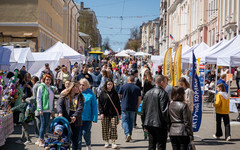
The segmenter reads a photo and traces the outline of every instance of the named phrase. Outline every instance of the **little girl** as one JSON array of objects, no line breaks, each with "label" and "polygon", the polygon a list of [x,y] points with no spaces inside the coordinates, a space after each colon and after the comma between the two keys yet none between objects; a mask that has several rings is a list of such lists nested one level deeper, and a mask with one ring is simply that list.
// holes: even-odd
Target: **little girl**
[{"label": "little girl", "polygon": [[225,127],[225,137],[226,141],[230,141],[231,139],[230,127],[229,110],[229,98],[227,93],[226,93],[224,84],[221,83],[216,86],[216,90],[219,92],[216,95],[216,100],[214,104],[216,111],[216,134],[213,135],[214,138],[219,139],[220,139],[221,136],[223,136],[221,125],[221,119],[223,118],[224,123]]}]

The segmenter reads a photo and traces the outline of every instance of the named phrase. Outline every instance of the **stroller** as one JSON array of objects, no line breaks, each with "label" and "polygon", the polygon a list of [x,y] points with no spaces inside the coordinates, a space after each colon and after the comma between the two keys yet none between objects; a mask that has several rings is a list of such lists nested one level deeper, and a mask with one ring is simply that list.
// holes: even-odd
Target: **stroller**
[{"label": "stroller", "polygon": [[[54,148],[58,150],[63,149],[60,147],[64,147],[66,149],[70,149],[71,133],[71,129],[69,123],[67,119],[63,117],[56,117],[52,122],[50,126],[50,130],[48,131],[51,133],[48,133],[45,135],[47,139],[48,138],[45,142],[45,145],[47,145],[47,147]],[[65,135],[66,137],[64,141],[60,142],[62,138],[63,137],[55,134],[53,134],[56,126],[58,125],[62,125],[64,127],[63,130],[62,135]]]}]

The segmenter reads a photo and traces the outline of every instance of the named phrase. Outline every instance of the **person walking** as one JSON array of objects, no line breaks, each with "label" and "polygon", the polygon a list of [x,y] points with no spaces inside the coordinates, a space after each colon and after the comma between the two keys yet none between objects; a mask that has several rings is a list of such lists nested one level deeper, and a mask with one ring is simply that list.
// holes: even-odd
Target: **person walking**
[{"label": "person walking", "polygon": [[155,87],[151,89],[145,94],[142,107],[142,114],[141,116],[143,123],[144,128],[147,129],[149,138],[149,144],[148,149],[151,150],[155,150],[157,146],[157,150],[165,150],[166,148],[167,137],[169,122],[169,110],[168,112],[169,106],[169,100],[167,92],[164,90],[167,85],[167,80],[163,75],[159,75],[156,79],[155,83]]},{"label": "person walking", "polygon": [[32,106],[35,111],[35,121],[34,119],[35,133],[36,137],[39,137],[40,123],[40,116],[39,111],[36,110],[37,103],[36,100],[37,90],[40,83],[39,78],[37,76],[33,76],[31,80],[31,82],[33,85],[32,91],[33,95],[30,97],[26,99],[26,102],[32,105]]},{"label": "person walking", "polygon": [[214,104],[214,106],[216,110],[216,134],[213,135],[214,138],[219,139],[220,139],[221,136],[223,136],[221,125],[222,123],[222,117],[224,122],[225,128],[225,139],[226,141],[230,141],[231,139],[230,127],[229,110],[229,98],[227,93],[225,89],[225,85],[222,83],[221,83],[216,86],[216,90],[219,92],[216,95],[216,100]]},{"label": "person walking", "polygon": [[108,78],[99,97],[99,102],[98,107],[99,105],[99,111],[102,121],[102,137],[105,142],[104,148],[109,148],[109,140],[112,140],[112,147],[113,149],[117,149],[118,147],[115,142],[118,138],[117,131],[117,125],[119,124],[119,120],[121,115],[121,111],[120,102],[118,95],[114,87],[114,84],[112,80]]},{"label": "person walking", "polygon": [[93,81],[92,89],[95,95],[97,96],[97,90],[101,82],[102,74],[100,72],[100,68],[98,67],[96,67],[94,72],[91,74]]},{"label": "person walking", "polygon": [[92,86],[93,82],[92,76],[88,73],[89,65],[85,64],[84,63],[82,72],[78,75],[76,79],[78,80],[76,81],[80,81],[80,79],[85,78],[88,80],[90,85]]},{"label": "person walking", "polygon": [[90,85],[87,79],[84,78],[79,81],[80,83],[80,91],[81,91],[83,95],[85,100],[84,105],[84,107],[82,115],[82,121],[83,123],[81,127],[80,126],[79,139],[79,144],[78,148],[81,149],[82,145],[82,136],[84,137],[86,144],[87,150],[91,150],[91,132],[92,122],[97,122],[98,120],[98,110],[97,101],[95,96],[93,92],[90,88]]},{"label": "person walking", "polygon": [[70,87],[62,92],[58,101],[57,107],[57,111],[59,115],[65,117],[70,123],[72,134],[72,148],[73,150],[77,150],[78,148],[78,140],[80,129],[81,124],[82,126],[82,113],[84,105],[84,98],[79,88],[80,87],[80,83],[78,82],[71,82]]},{"label": "person walking", "polygon": [[102,70],[101,72],[102,76],[100,84],[97,90],[97,94],[98,92],[97,97],[98,97],[102,90],[102,86],[103,87],[105,83],[108,78],[107,71],[106,70]]},{"label": "person walking", "polygon": [[169,106],[170,126],[170,130],[169,134],[171,141],[173,150],[186,150],[188,149],[188,145],[193,139],[192,119],[192,115],[190,110],[188,106],[184,101],[185,97],[184,96],[185,92],[183,87],[177,86],[178,87],[173,87],[171,94],[171,97],[172,101]]},{"label": "person walking", "polygon": [[128,78],[128,82],[120,88],[119,93],[119,97],[121,101],[122,115],[121,115],[123,130],[124,128],[124,133],[126,137],[126,142],[129,142],[131,139],[133,127],[134,117],[135,119],[135,114],[141,102],[141,92],[140,88],[135,85],[134,75],[130,75]]},{"label": "person walking", "polygon": [[191,112],[193,112],[193,101],[194,93],[192,89],[191,90],[189,82],[185,79],[187,78],[182,77],[178,79],[180,80],[178,81],[180,86],[182,86],[185,90],[185,101],[188,105]]},{"label": "person walking", "polygon": [[37,111],[39,111],[40,115],[40,130],[38,142],[36,143],[39,147],[43,147],[44,145],[44,135],[48,126],[50,118],[50,115],[51,113],[53,118],[54,116],[54,94],[53,89],[50,85],[52,81],[52,76],[48,74],[45,74],[42,79],[43,83],[39,84],[39,86],[37,92],[37,97],[36,102],[37,100]]}]

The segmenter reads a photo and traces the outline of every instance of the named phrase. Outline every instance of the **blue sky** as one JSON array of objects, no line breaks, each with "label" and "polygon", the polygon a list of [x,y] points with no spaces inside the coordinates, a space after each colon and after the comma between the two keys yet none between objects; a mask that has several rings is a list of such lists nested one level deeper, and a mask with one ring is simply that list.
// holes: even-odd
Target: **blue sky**
[{"label": "blue sky", "polygon": [[[127,41],[130,37],[130,28],[137,27],[139,27],[143,22],[147,22],[148,20],[152,20],[158,17],[160,13],[160,0],[105,0],[73,0],[77,3],[80,4],[80,2],[84,2],[84,7],[90,8],[94,11],[95,11],[98,21],[98,29],[99,29],[102,36],[103,42],[108,37],[110,40],[110,45],[113,50],[116,51],[120,48],[121,49],[123,49]],[[121,28],[121,19],[119,18],[113,18],[109,19],[101,16],[123,16],[122,25],[122,31]],[[139,18],[133,17],[135,18],[130,18],[126,16],[144,16],[140,18]]]}]

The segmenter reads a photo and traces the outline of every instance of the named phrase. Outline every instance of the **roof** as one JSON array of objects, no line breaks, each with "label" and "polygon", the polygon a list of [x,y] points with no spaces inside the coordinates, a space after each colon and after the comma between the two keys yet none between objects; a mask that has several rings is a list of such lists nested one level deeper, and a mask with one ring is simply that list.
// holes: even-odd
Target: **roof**
[{"label": "roof", "polygon": [[89,54],[103,54],[103,52],[99,51],[90,51]]}]

